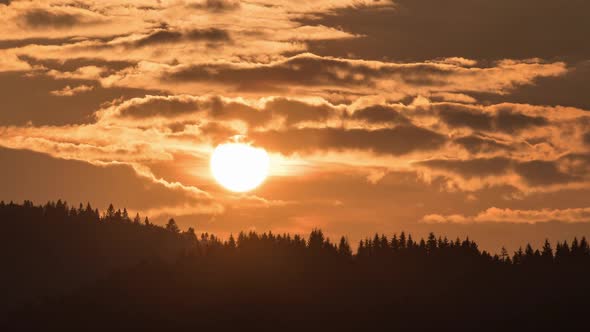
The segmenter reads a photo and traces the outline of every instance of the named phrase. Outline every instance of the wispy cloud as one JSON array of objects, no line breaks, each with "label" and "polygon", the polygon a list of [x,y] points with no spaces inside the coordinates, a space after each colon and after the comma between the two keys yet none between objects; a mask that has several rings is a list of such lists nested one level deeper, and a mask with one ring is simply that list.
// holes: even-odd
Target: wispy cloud
[{"label": "wispy cloud", "polygon": [[73,87],[68,86],[66,86],[62,89],[58,90],[54,90],[50,92],[53,95],[63,97],[67,97],[86,92],[91,91],[95,88],[94,87],[86,85],[82,85]]},{"label": "wispy cloud", "polygon": [[547,222],[582,223],[586,223],[590,221],[590,208],[549,209],[529,210],[520,210],[505,208],[506,209],[492,207],[474,216],[465,216],[460,214],[448,215],[431,214],[423,217],[422,221],[428,223],[520,223],[531,224]]}]

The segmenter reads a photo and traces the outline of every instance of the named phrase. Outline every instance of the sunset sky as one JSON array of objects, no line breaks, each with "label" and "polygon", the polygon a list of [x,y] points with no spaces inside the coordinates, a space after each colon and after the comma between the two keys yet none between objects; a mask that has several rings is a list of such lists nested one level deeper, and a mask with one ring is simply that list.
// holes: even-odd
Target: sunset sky
[{"label": "sunset sky", "polygon": [[[353,242],[377,232],[389,235],[404,230],[421,235],[431,230],[450,237],[470,235],[486,249],[498,250],[503,244],[512,249],[527,241],[538,243],[546,237],[561,240],[590,233],[590,45],[588,41],[590,0],[299,0],[185,0],[70,0],[20,1],[0,0],[0,200],[20,202],[27,198],[39,204],[61,198],[75,205],[88,201],[103,210],[111,203],[161,223],[173,216],[181,226],[225,236],[244,230],[305,233],[318,226],[332,238],[347,235]],[[261,186],[247,193],[231,193],[214,180],[208,162],[215,146],[232,141],[237,134],[242,142],[266,149],[270,157],[270,175]]]}]

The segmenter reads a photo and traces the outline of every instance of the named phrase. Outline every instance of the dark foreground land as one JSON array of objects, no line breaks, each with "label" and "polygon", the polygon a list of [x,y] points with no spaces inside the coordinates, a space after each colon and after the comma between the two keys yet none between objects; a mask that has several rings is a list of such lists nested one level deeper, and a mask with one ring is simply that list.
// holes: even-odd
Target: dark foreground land
[{"label": "dark foreground land", "polygon": [[0,302],[0,331],[45,331],[64,330],[97,331],[147,330],[151,331],[200,330],[330,331],[347,330],[361,331],[374,330],[490,331],[587,330],[590,323],[590,249],[585,238],[553,247],[548,243],[537,251],[529,246],[513,254],[489,255],[470,240],[449,240],[432,235],[424,240],[415,240],[403,233],[389,238],[377,235],[360,243],[355,255],[345,238],[333,244],[318,229],[305,239],[298,236],[246,233],[223,242],[208,234],[196,236],[193,230],[180,231],[172,220],[166,227],[156,226],[138,217],[130,218],[125,211],[110,209],[102,216],[89,205],[72,208],[59,201],[38,208],[28,201],[21,205],[0,203],[0,247],[2,296]]}]

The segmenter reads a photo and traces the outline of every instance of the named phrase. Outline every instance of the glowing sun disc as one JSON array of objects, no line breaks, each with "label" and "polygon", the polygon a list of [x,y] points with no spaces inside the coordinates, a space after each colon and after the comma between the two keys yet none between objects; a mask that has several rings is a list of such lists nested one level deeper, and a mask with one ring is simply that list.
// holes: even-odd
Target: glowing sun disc
[{"label": "glowing sun disc", "polygon": [[270,159],[266,151],[261,148],[256,148],[246,144],[240,143],[228,143],[217,146],[213,152],[210,161],[210,166],[213,176],[218,183],[227,189],[236,192],[244,192],[249,191],[257,187],[265,180],[268,175],[270,164]]}]

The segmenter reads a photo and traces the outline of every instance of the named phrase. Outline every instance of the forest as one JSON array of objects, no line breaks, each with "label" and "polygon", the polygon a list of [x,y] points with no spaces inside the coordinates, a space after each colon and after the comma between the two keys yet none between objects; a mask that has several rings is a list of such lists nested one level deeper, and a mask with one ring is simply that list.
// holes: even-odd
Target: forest
[{"label": "forest", "polygon": [[225,331],[237,328],[280,331],[293,330],[363,330],[380,327],[390,330],[557,330],[587,324],[586,313],[589,307],[590,246],[584,237],[552,244],[548,239],[540,249],[528,245],[511,254],[502,248],[496,253],[485,252],[471,239],[449,239],[431,233],[426,239],[416,239],[404,232],[372,235],[352,246],[345,237],[331,240],[318,228],[307,236],[283,234],[244,232],[222,239],[208,233],[196,234],[195,229],[180,230],[173,218],[164,226],[154,225],[149,219],[112,207],[102,213],[88,204],[76,207],[59,200],[38,207],[28,200],[21,204],[0,202],[1,241],[0,246],[2,296],[0,302],[0,327],[3,331],[70,329],[89,331],[122,330],[194,330],[208,328]]}]

